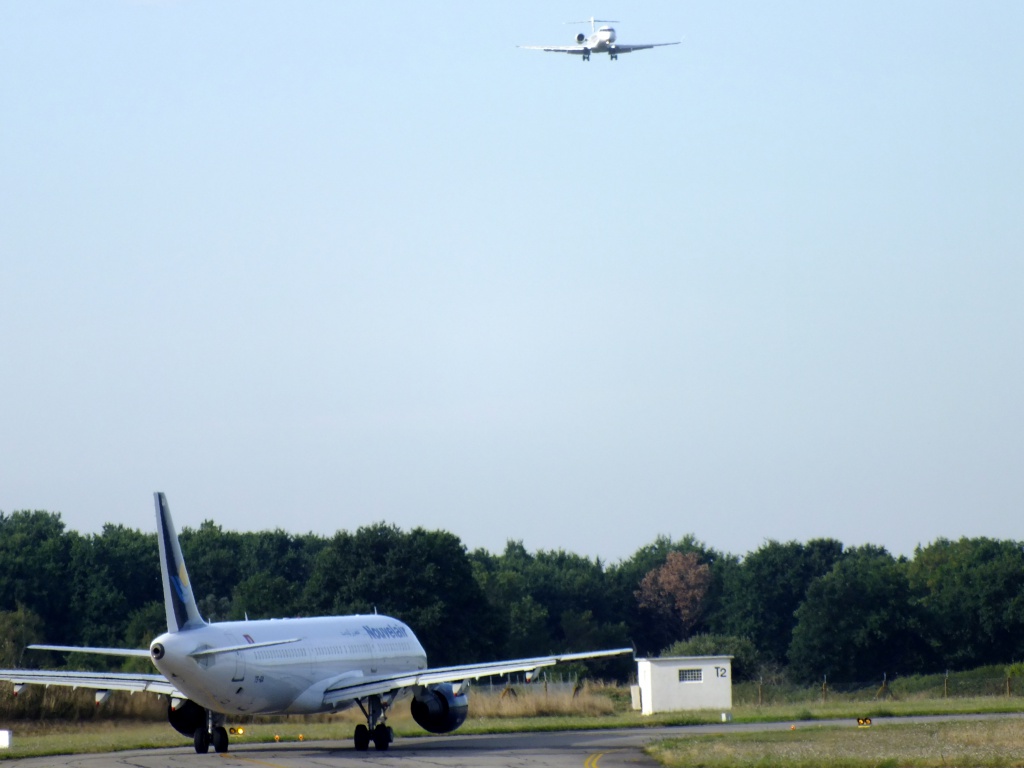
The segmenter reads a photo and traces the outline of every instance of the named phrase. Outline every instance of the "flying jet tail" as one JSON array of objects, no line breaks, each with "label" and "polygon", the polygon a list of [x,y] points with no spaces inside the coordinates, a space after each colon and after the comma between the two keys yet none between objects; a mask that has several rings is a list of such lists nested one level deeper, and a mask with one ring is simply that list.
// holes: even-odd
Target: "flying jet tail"
[{"label": "flying jet tail", "polygon": [[205,625],[199,612],[190,583],[177,536],[164,493],[156,492],[155,497],[157,531],[166,615],[168,632],[175,632]]}]

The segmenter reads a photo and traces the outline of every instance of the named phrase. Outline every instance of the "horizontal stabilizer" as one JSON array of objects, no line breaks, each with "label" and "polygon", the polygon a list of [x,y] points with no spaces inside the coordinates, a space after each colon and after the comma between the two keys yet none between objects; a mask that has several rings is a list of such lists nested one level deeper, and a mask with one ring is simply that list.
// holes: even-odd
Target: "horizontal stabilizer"
[{"label": "horizontal stabilizer", "polygon": [[151,652],[147,649],[130,649],[95,647],[85,647],[67,646],[34,644],[26,647],[30,649],[50,651],[99,654],[132,657],[149,657]]},{"label": "horizontal stabilizer", "polygon": [[195,651],[189,654],[190,657],[199,658],[213,656],[228,653],[288,644],[299,642],[300,638],[293,638],[284,640],[260,642],[261,643],[250,643],[232,646],[203,649]]}]

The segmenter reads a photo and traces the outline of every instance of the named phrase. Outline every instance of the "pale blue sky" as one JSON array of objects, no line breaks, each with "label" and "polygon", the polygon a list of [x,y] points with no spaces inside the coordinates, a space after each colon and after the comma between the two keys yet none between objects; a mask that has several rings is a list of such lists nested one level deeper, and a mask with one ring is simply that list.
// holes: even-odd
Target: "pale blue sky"
[{"label": "pale blue sky", "polygon": [[[218,2],[213,0],[57,2],[0,1],[0,509],[60,510],[70,528],[94,532],[105,521],[152,528],[152,490],[165,490],[180,526],[212,517],[227,528],[330,532],[380,521],[451,530],[469,546],[500,550],[508,538],[617,561],[660,534],[693,535],[719,549],[741,555],[766,540],[832,536],[850,545],[872,541],[902,554],[941,535],[1024,539],[1024,87],[1024,4],[1017,2],[625,2],[598,7],[566,2],[461,3]],[[517,49],[515,44],[565,44],[578,29],[562,22],[594,15],[615,19],[620,42],[684,41],[679,46],[593,61]]]}]

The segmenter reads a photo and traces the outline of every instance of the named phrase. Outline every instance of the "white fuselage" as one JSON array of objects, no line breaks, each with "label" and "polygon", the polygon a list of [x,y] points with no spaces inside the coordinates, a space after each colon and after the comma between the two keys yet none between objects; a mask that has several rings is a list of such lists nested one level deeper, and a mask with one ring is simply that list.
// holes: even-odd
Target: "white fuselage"
[{"label": "white fuselage", "polygon": [[609,48],[616,41],[616,34],[614,28],[608,26],[600,28],[589,37],[586,42],[586,46],[593,52],[598,53],[607,52]]},{"label": "white fuselage", "polygon": [[[161,635],[152,642],[151,649],[161,645],[163,654],[152,654],[154,664],[183,694],[206,709],[227,714],[312,713],[325,711],[324,693],[333,683],[427,668],[426,653],[410,628],[396,619],[381,615],[351,616],[229,622],[211,624]],[[207,649],[249,645],[255,646],[244,650],[195,657],[189,655]],[[296,641],[263,647],[258,644],[289,640]]]}]

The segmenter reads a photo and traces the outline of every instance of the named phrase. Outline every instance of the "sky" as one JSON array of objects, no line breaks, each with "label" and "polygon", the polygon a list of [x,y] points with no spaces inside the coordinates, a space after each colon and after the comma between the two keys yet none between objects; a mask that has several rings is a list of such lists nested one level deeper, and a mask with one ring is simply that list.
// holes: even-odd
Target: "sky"
[{"label": "sky", "polygon": [[[1024,3],[1007,2],[605,2],[276,3],[211,0],[4,1],[0,16],[0,510],[59,511],[68,528],[92,533],[111,523],[152,530],[152,492],[165,491],[180,528],[211,519],[227,529],[330,533],[380,522],[452,531],[470,548],[501,552],[507,540],[618,562],[660,535],[694,537],[722,552],[743,555],[767,542],[829,537],[906,554],[940,537],[983,536],[1024,541],[1024,46]],[[570,43],[589,16],[615,20],[619,43],[682,41],[680,45],[585,61],[515,46]]]}]

